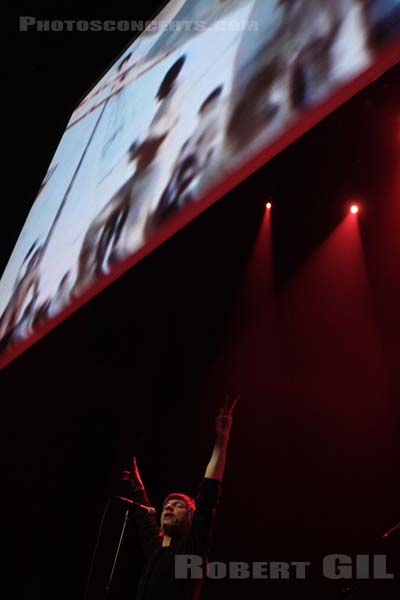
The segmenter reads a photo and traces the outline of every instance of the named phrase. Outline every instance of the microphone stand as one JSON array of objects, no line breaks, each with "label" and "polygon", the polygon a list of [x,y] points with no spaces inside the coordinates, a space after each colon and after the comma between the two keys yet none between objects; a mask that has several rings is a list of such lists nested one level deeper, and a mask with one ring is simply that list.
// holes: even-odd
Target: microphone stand
[{"label": "microphone stand", "polygon": [[130,510],[133,506],[137,509],[144,510],[150,514],[155,514],[156,510],[152,507],[148,507],[132,500],[121,496],[115,496],[114,499],[120,500],[129,505],[126,510],[124,520],[117,547],[111,571],[105,592],[104,600],[107,598],[111,585],[115,569],[126,528],[128,520]]},{"label": "microphone stand", "polygon": [[104,599],[106,599],[108,595],[111,585],[117,561],[125,531],[129,515],[130,507],[128,507],[126,511],[122,528],[121,532],[113,563],[108,582],[106,587]]},{"label": "microphone stand", "polygon": [[137,509],[144,510],[150,514],[156,514],[154,507],[143,505],[130,499],[120,496],[116,496],[109,499],[104,509],[92,557],[84,593],[83,600],[87,600],[90,585],[95,561],[99,547],[106,513],[112,501],[118,499],[129,505],[126,510],[123,524],[111,571],[105,591],[104,600],[106,599],[109,593],[120,550],[127,525],[130,510],[133,506]]}]

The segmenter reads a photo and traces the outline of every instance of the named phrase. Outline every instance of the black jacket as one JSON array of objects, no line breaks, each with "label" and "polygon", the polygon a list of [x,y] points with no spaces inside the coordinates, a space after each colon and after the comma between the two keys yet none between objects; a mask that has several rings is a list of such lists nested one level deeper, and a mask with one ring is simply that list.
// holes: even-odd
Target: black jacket
[{"label": "black jacket", "polygon": [[[188,535],[167,547],[162,547],[162,537],[154,516],[143,511],[135,511],[135,519],[139,537],[146,559],[146,563],[138,585],[136,600],[196,600],[199,596],[202,585],[202,579],[175,579],[175,558],[176,554],[201,556],[205,565],[211,541],[212,532],[215,519],[215,510],[219,499],[220,489],[220,481],[205,478],[201,483],[196,501],[196,508]],[[134,500],[144,504],[150,505],[145,491],[137,491],[134,496]]]}]

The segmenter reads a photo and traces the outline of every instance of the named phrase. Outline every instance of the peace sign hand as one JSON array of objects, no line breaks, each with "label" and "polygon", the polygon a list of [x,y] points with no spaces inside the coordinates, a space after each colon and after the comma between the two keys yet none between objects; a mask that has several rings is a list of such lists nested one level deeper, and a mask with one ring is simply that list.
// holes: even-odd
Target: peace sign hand
[{"label": "peace sign hand", "polygon": [[235,407],[241,395],[237,395],[235,399],[230,403],[229,393],[228,395],[227,393],[224,406],[220,408],[219,413],[216,420],[216,430],[217,436],[229,437],[231,427],[233,422],[233,418],[232,414]]},{"label": "peace sign hand", "polygon": [[132,466],[131,470],[124,470],[122,474],[122,479],[125,480],[130,481],[134,489],[141,488],[143,487],[143,485],[137,464],[135,455],[132,460]]}]

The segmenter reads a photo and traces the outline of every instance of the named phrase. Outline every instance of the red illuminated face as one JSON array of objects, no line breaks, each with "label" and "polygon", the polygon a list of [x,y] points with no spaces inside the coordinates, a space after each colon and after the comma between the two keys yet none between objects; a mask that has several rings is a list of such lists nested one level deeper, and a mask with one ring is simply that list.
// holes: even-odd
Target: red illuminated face
[{"label": "red illuminated face", "polygon": [[161,516],[161,529],[168,535],[169,535],[178,529],[183,532],[190,526],[190,515],[187,504],[181,499],[175,498],[171,498],[164,504]]}]

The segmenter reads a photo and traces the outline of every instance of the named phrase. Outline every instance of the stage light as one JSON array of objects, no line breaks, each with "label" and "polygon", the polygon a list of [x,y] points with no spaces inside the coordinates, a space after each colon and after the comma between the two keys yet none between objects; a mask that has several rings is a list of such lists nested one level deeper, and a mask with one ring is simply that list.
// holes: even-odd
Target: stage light
[{"label": "stage light", "polygon": [[266,208],[269,210],[272,208],[272,204],[269,202],[266,204]]},{"label": "stage light", "polygon": [[357,214],[359,212],[359,208],[356,204],[352,204],[350,208],[350,212],[353,214]]}]

